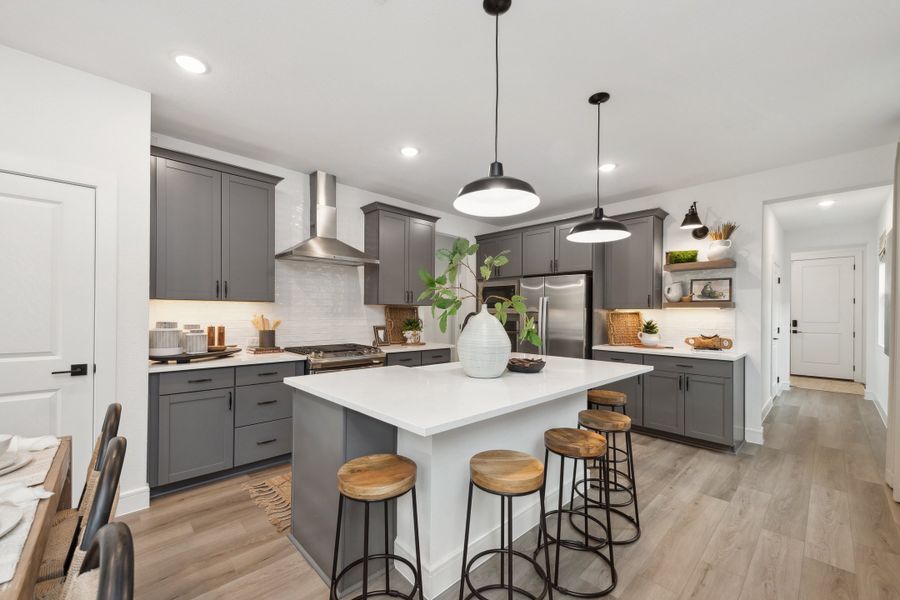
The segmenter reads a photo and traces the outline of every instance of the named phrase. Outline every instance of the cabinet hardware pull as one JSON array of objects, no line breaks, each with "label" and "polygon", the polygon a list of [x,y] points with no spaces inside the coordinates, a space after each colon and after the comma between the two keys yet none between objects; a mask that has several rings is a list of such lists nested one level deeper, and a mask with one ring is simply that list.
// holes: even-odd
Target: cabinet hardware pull
[{"label": "cabinet hardware pull", "polygon": [[676,363],[676,366],[689,369],[693,368],[693,365],[681,364]]},{"label": "cabinet hardware pull", "polygon": [[201,378],[203,379],[198,379],[188,380],[188,383],[191,384],[201,383],[212,382],[212,378]]},{"label": "cabinet hardware pull", "polygon": [[227,298],[228,296],[228,282],[226,279],[224,282],[224,297]]},{"label": "cabinet hardware pull", "polygon": [[273,443],[277,441],[277,438],[273,438],[271,439],[257,442],[257,446]]},{"label": "cabinet hardware pull", "polygon": [[218,298],[220,295],[220,282],[217,278],[216,283],[216,297]]},{"label": "cabinet hardware pull", "polygon": [[625,359],[621,358],[610,358],[611,361],[618,362],[625,362]]},{"label": "cabinet hardware pull", "polygon": [[550,264],[549,269],[551,273],[553,271],[554,263],[554,259],[550,259]]},{"label": "cabinet hardware pull", "polygon": [[411,360],[411,358],[401,358],[397,360],[400,362],[410,362]]},{"label": "cabinet hardware pull", "polygon": [[678,387],[679,391],[682,390],[682,382],[683,376],[681,375],[679,375],[678,383]]},{"label": "cabinet hardware pull", "polygon": [[268,400],[266,401],[258,401],[257,404],[259,406],[269,405],[277,403],[277,400]]},{"label": "cabinet hardware pull", "polygon": [[441,354],[434,354],[430,356],[432,357],[430,358],[438,359],[443,357],[443,355]]},{"label": "cabinet hardware pull", "polygon": [[642,385],[642,379],[643,375],[639,375],[638,377],[637,375],[637,384],[638,386]]},{"label": "cabinet hardware pull", "polygon": [[230,411],[232,410],[233,396],[232,392],[230,390],[228,393],[228,397],[229,401],[228,410]]},{"label": "cabinet hardware pull", "polygon": [[651,305],[651,294],[648,294],[647,297],[647,303],[648,309]]},{"label": "cabinet hardware pull", "polygon": [[685,379],[685,391],[689,391],[689,376],[686,376]]},{"label": "cabinet hardware pull", "polygon": [[277,371],[271,371],[273,372],[268,372],[258,373],[258,376],[261,377],[275,375],[279,374],[278,373]]}]

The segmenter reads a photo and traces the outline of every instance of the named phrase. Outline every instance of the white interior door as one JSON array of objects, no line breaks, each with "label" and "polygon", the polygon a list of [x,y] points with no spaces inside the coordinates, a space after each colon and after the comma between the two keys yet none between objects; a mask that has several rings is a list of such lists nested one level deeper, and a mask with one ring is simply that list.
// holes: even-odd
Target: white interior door
[{"label": "white interior door", "polygon": [[[0,172],[0,280],[4,289],[0,295],[0,432],[32,436],[46,434],[71,435],[73,440],[73,484],[76,490],[82,485],[92,446],[94,327],[95,192],[90,188],[8,173]],[[86,374],[74,376],[64,372],[79,364],[86,364]]]},{"label": "white interior door", "polygon": [[774,398],[780,393],[780,356],[779,349],[781,342],[780,340],[783,334],[782,330],[783,326],[781,313],[782,291],[781,283],[782,279],[780,266],[773,264],[771,294],[771,351],[770,380],[770,397]]},{"label": "white interior door", "polygon": [[791,373],[801,375],[853,380],[854,373],[854,257],[836,257],[792,261],[791,296]]}]

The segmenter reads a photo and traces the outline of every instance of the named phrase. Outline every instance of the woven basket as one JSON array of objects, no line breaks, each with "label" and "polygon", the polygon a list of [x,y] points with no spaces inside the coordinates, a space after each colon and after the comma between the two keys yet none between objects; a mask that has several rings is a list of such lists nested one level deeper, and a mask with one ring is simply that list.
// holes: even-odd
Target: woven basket
[{"label": "woven basket", "polygon": [[418,311],[416,307],[387,305],[384,309],[385,313],[385,319],[388,341],[389,344],[404,344],[406,341],[402,331],[402,327],[405,320],[411,318],[418,318]]},{"label": "woven basket", "polygon": [[608,343],[611,345],[639,345],[641,342],[637,335],[641,328],[642,322],[642,316],[640,312],[628,312],[610,311],[607,316],[607,321]]}]

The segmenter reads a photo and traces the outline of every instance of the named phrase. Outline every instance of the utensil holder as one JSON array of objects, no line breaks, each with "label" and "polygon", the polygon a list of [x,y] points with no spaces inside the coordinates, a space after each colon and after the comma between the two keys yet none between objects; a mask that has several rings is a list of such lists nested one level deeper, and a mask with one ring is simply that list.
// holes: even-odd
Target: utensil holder
[{"label": "utensil holder", "polygon": [[275,330],[259,330],[259,347],[264,348],[271,348],[275,347]]}]

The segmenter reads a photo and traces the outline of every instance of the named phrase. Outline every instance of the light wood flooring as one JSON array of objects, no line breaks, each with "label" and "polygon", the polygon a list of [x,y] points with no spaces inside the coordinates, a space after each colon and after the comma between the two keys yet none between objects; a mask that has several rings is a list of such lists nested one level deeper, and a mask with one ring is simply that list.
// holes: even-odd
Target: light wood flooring
[{"label": "light wood flooring", "polygon": [[[736,455],[716,453],[644,436],[634,436],[643,536],[633,545],[615,548],[620,581],[613,595],[617,600],[732,599],[900,599],[900,505],[891,502],[882,480],[885,431],[872,404],[859,396],[794,388],[781,396],[765,422],[765,446],[747,445]],[[326,587],[239,487],[247,476],[155,500],[149,510],[123,518],[132,527],[136,537],[138,597],[144,599],[195,598],[327,598]],[[572,588],[586,590],[605,581],[604,569],[583,553],[565,552],[560,565]],[[515,563],[516,580],[534,590],[537,578],[523,564]],[[530,552],[536,539],[533,530],[517,541],[516,547]],[[488,563],[475,573],[476,582],[496,574],[496,564]],[[456,587],[442,594],[438,600],[456,600]],[[254,480],[272,475],[277,469],[253,476]]]},{"label": "light wood flooring", "polygon": [[790,385],[793,387],[814,390],[861,395],[865,394],[865,386],[857,382],[844,380],[790,375]]}]

